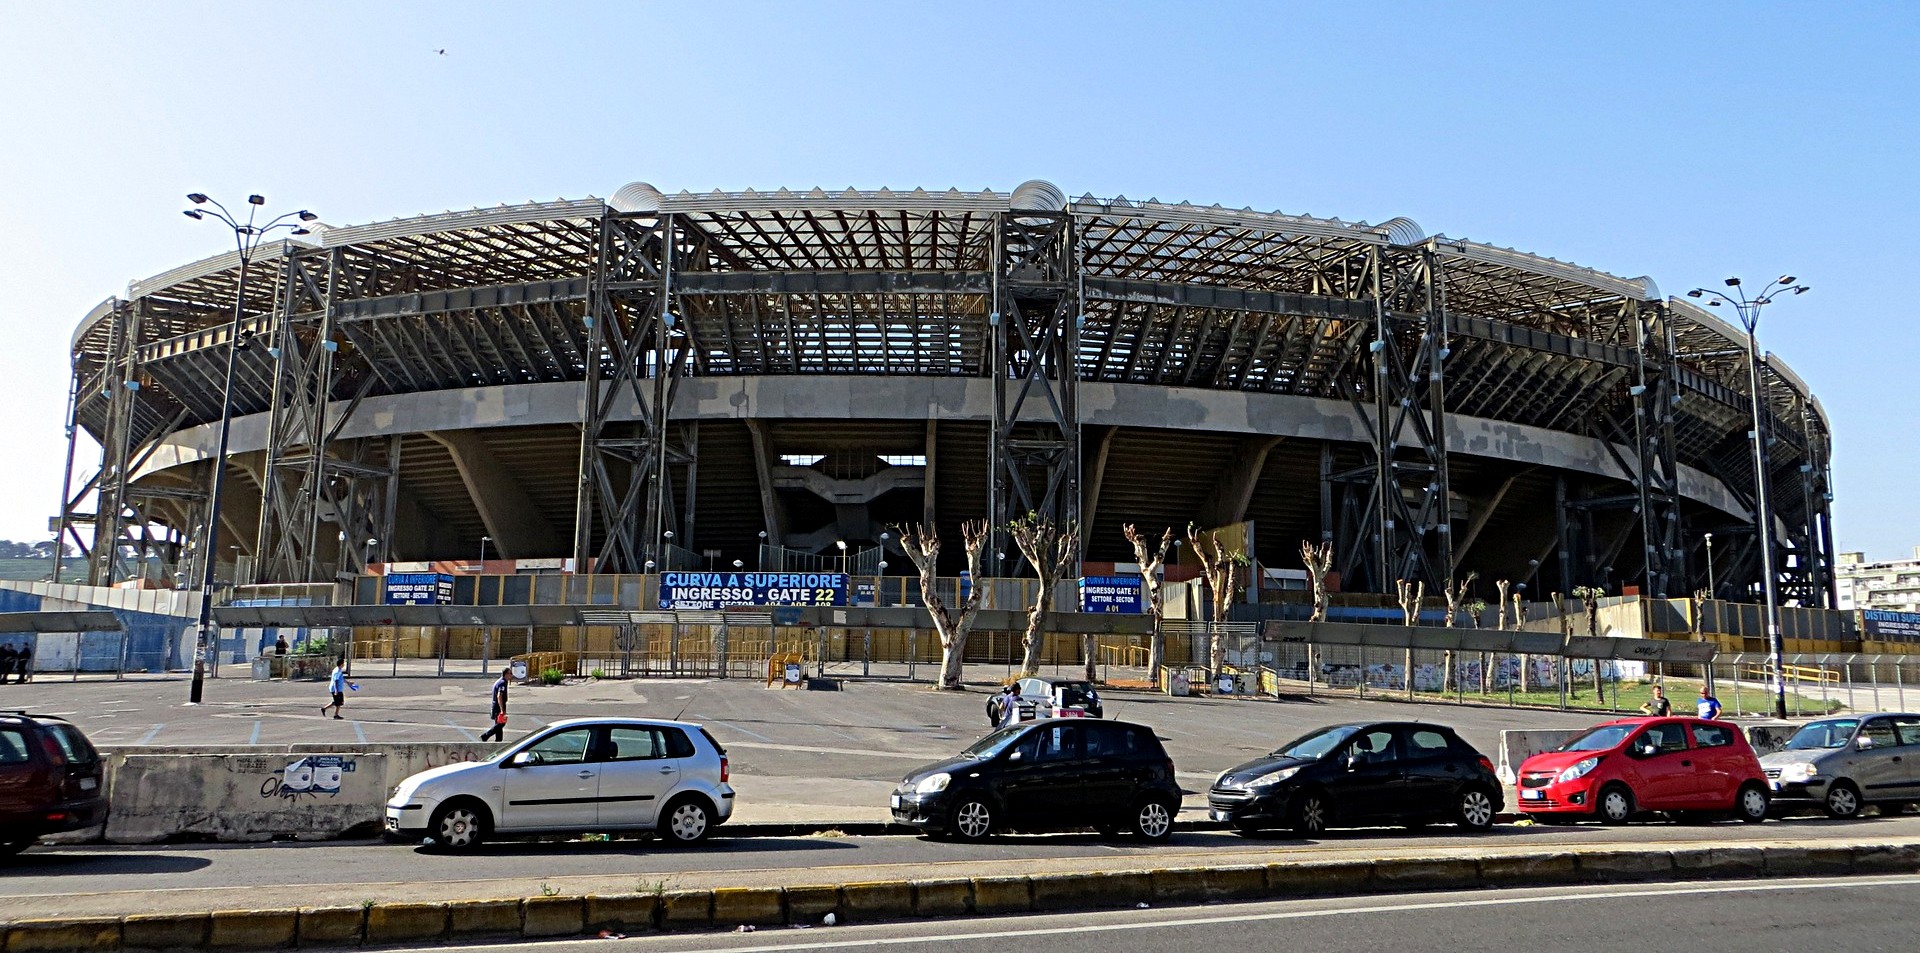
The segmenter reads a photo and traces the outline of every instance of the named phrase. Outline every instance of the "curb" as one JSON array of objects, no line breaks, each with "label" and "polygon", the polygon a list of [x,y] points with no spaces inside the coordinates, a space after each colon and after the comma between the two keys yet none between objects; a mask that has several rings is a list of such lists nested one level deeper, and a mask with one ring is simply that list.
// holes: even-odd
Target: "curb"
[{"label": "curb", "polygon": [[829,912],[841,923],[1130,907],[1484,888],[1648,881],[1920,873],[1920,843],[1850,847],[1788,846],[1580,850],[1486,857],[1439,857],[1352,861],[1284,862],[1249,865],[695,890],[428,903],[373,903],[363,906],[68,919],[18,920],[0,926],[4,953],[154,949],[223,949],[317,948],[479,938],[548,938],[613,932],[690,931],[819,922]]}]

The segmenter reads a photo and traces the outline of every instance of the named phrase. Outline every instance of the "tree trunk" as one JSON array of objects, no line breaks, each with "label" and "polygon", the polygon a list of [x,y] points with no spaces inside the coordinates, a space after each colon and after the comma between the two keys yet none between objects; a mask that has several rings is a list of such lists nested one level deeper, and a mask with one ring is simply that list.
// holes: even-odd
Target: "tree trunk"
[{"label": "tree trunk", "polygon": [[1096,657],[1097,645],[1095,636],[1091,633],[1082,635],[1082,649],[1085,671],[1085,680],[1091,683],[1097,681],[1097,661]]},{"label": "tree trunk", "polygon": [[1023,678],[1038,675],[1045,635],[1043,629],[1044,619],[1051,606],[1052,596],[1049,580],[1037,580],[1043,589],[1034,600],[1029,612],[1020,674]]}]

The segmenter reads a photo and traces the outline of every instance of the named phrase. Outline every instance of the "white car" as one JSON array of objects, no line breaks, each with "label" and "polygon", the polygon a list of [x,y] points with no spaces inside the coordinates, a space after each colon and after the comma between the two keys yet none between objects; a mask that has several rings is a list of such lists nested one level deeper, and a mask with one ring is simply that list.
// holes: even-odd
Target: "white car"
[{"label": "white car", "polygon": [[493,835],[581,832],[655,831],[668,844],[695,844],[731,816],[734,800],[725,750],[701,725],[624,717],[560,720],[515,742],[488,760],[442,766],[412,775],[397,785],[386,805],[385,828],[390,839],[430,838],[434,847],[467,851]]}]

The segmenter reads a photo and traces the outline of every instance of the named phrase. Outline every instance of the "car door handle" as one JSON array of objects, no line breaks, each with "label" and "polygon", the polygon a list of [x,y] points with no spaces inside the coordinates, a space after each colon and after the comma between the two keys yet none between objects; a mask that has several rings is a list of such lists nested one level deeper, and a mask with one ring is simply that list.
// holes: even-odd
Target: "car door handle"
[{"label": "car door handle", "polygon": [[590,770],[586,770],[579,772],[578,777],[584,779],[593,777],[593,772]]},{"label": "car door handle", "polygon": [[1689,767],[1692,766],[1692,762],[1689,760],[1683,760],[1679,763],[1683,766]]},{"label": "car door handle", "polygon": [[671,766],[663,766],[658,769],[660,774],[670,774],[675,773],[677,769]]}]

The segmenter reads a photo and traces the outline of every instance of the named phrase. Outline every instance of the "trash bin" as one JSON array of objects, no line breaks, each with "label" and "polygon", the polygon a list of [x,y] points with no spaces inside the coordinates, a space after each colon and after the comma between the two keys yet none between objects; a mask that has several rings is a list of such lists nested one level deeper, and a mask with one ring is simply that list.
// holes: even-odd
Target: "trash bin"
[{"label": "trash bin", "polygon": [[272,676],[272,667],[273,659],[268,656],[256,656],[251,663],[251,679],[256,680],[270,680]]}]

